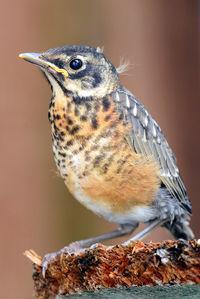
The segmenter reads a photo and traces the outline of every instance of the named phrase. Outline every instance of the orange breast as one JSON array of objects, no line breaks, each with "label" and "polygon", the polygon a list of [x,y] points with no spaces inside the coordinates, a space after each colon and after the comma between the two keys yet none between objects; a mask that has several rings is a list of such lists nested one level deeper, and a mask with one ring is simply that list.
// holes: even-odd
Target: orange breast
[{"label": "orange breast", "polygon": [[[117,164],[114,164],[105,175],[100,172],[94,171],[87,178],[80,181],[80,185],[85,195],[91,198],[95,202],[100,202],[111,209],[113,213],[126,213],[131,208],[135,206],[150,206],[156,198],[156,194],[160,184],[159,173],[157,165],[151,161],[146,159],[142,159],[135,154],[130,154],[130,156],[123,165],[120,171],[119,170]],[[116,159],[120,158],[123,159],[123,155],[119,153],[116,157]]]}]

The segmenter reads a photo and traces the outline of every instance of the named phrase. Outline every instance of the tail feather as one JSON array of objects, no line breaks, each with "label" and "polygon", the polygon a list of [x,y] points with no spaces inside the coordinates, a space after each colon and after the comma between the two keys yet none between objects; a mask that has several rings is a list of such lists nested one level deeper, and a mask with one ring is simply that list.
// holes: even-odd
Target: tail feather
[{"label": "tail feather", "polygon": [[189,228],[189,224],[187,220],[188,219],[178,219],[176,217],[172,223],[168,222],[166,222],[163,226],[170,231],[175,238],[178,239],[190,240],[194,238],[194,234],[190,227]]}]

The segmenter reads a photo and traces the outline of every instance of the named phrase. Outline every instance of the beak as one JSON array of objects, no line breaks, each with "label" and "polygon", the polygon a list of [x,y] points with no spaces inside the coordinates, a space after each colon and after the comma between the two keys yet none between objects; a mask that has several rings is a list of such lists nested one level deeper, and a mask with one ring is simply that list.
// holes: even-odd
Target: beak
[{"label": "beak", "polygon": [[64,76],[67,77],[69,76],[68,72],[64,69],[61,69],[57,67],[57,66],[50,62],[46,60],[45,59],[42,55],[41,53],[23,53],[18,56],[23,59],[40,67],[46,69],[52,69],[56,71],[57,72],[63,73]]}]

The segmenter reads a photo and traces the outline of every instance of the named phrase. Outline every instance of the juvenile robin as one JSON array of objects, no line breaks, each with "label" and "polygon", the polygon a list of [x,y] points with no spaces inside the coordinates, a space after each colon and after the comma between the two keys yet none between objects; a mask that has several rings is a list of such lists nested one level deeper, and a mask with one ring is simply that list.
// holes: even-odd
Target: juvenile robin
[{"label": "juvenile robin", "polygon": [[[68,251],[80,249],[105,240],[131,234],[137,227],[140,222],[147,223],[146,228],[141,231],[128,241],[141,239],[154,229],[161,225],[170,231],[174,237],[189,240],[194,237],[189,225],[191,210],[191,205],[178,169],[175,157],[160,128],[142,104],[126,89],[120,84],[119,75],[119,70],[105,57],[100,48],[94,48],[86,46],[63,46],[40,53],[23,53],[20,57],[38,66],[42,70],[51,86],[53,95],[50,102],[48,115],[51,127],[53,153],[58,170],[67,187],[76,199],[86,207],[107,220],[118,224],[118,229],[102,235],[72,243],[60,251]],[[55,254],[51,254],[46,258],[47,262]]]}]

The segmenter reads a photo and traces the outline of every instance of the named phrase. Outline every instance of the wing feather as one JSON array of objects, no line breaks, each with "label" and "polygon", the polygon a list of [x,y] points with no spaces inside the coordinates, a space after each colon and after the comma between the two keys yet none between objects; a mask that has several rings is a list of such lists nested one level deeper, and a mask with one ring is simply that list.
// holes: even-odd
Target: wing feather
[{"label": "wing feather", "polygon": [[118,110],[123,113],[125,117],[131,124],[131,129],[129,135],[127,139],[132,149],[137,153],[139,153],[144,156],[153,156],[158,163],[160,167],[160,177],[162,182],[168,189],[172,196],[179,200],[188,211],[191,212],[191,205],[187,195],[185,187],[180,176],[178,168],[176,164],[176,159],[172,151],[167,142],[163,133],[158,125],[144,107],[130,92],[125,89],[122,89],[111,94],[112,100],[115,101]]}]

